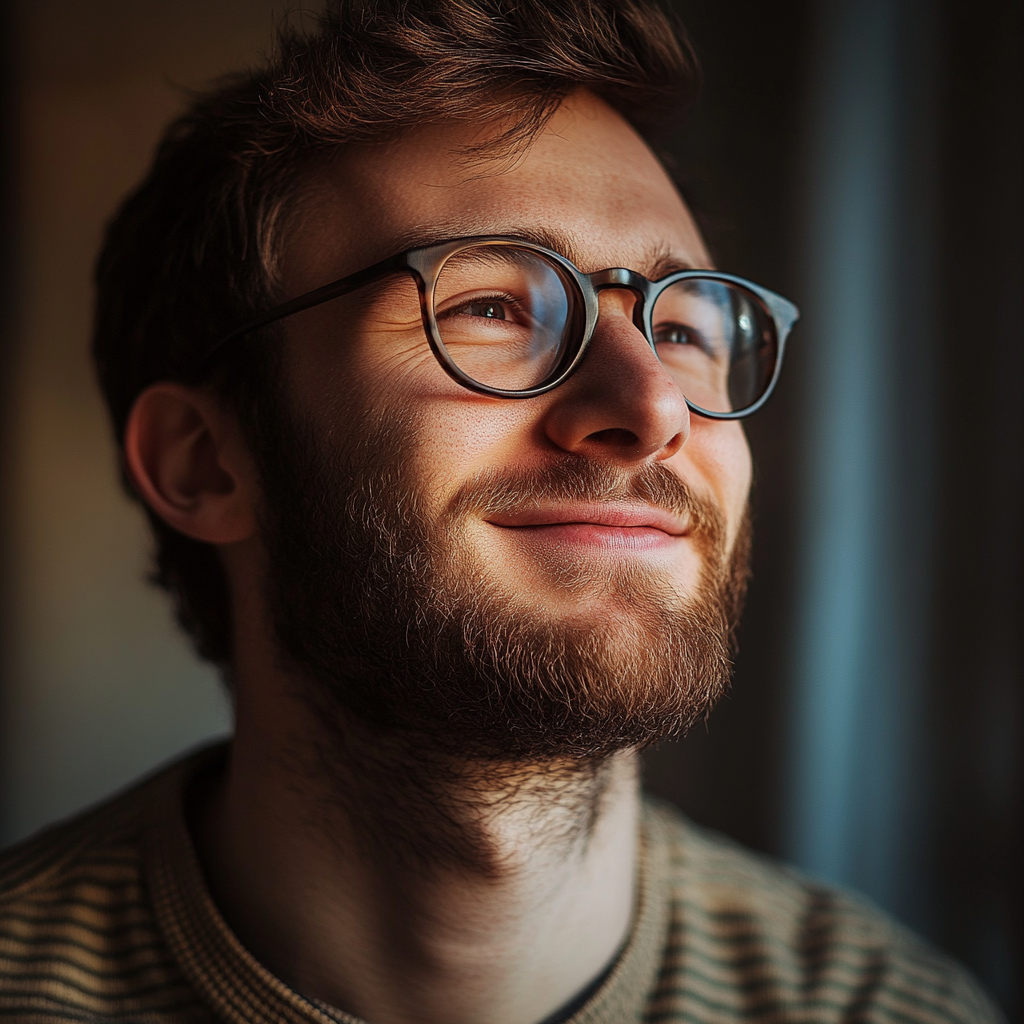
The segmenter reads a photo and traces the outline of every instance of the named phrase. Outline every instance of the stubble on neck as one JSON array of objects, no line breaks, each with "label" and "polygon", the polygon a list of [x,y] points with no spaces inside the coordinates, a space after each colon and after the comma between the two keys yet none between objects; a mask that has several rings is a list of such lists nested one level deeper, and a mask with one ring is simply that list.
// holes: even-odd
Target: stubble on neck
[{"label": "stubble on neck", "polygon": [[585,758],[568,757],[529,761],[462,759],[432,737],[409,730],[381,728],[346,712],[313,683],[301,703],[310,729],[277,754],[279,769],[306,804],[306,827],[331,843],[355,844],[369,857],[400,872],[411,871],[423,877],[457,871],[496,881],[522,871],[525,856],[536,869],[538,856],[553,864],[583,858],[610,801],[639,786],[635,751]]}]

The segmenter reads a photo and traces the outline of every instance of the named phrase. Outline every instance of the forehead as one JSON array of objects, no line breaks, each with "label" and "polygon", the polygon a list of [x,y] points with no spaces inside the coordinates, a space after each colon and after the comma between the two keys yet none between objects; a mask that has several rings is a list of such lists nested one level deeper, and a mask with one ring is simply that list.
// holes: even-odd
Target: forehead
[{"label": "forehead", "polygon": [[647,145],[624,119],[600,100],[583,92],[567,99],[526,151],[513,155],[467,155],[466,150],[502,130],[495,125],[427,127],[388,143],[353,147],[312,174],[287,231],[282,254],[282,272],[287,293],[295,294],[364,267],[392,253],[437,240],[483,234],[555,236],[561,249],[585,271],[624,265],[644,273],[667,261],[697,266],[711,266],[704,244],[677,190]]}]

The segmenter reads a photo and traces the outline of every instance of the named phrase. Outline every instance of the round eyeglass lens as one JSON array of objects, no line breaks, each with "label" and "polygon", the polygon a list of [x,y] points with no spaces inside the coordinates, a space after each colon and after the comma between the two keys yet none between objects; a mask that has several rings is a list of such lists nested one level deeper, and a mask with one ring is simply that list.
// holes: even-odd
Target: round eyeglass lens
[{"label": "round eyeglass lens", "polygon": [[434,315],[438,336],[451,362],[471,379],[486,386],[504,390],[527,390],[543,385],[561,373],[570,358],[574,333],[581,329],[582,302],[564,271],[553,261],[531,250],[507,244],[484,244],[457,251],[445,263],[437,276],[434,294]]},{"label": "round eyeglass lens", "polygon": [[694,405],[708,412],[721,413],[739,412],[752,406],[764,395],[771,383],[776,367],[779,346],[774,321],[759,297],[747,289],[734,283],[704,278],[687,278],[667,287],[658,298],[652,311],[652,331],[658,357],[677,383],[684,396]]}]

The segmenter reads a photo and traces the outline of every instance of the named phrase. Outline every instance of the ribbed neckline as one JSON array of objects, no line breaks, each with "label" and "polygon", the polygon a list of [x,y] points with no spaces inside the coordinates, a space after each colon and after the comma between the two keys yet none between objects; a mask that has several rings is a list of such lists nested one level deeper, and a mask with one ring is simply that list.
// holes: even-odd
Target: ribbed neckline
[{"label": "ribbed neckline", "polygon": [[[210,896],[185,817],[184,796],[191,783],[225,754],[223,744],[191,757],[167,773],[151,805],[152,816],[146,838],[146,872],[158,925],[182,972],[197,994],[222,1020],[246,1024],[363,1024],[362,1020],[337,1009],[323,1008],[302,996],[266,969],[247,951],[228,926]],[[668,926],[668,844],[661,821],[645,809],[642,820],[638,862],[637,909],[628,941],[603,984],[566,1024],[620,1024],[643,1020],[650,996],[656,987]]]}]

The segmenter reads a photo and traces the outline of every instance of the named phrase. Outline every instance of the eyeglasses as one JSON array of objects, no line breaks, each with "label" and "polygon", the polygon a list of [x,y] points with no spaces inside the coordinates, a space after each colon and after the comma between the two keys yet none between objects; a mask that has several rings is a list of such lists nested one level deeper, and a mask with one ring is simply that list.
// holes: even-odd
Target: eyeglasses
[{"label": "eyeglasses", "polygon": [[228,344],[264,326],[349,293],[391,274],[409,272],[418,286],[423,326],[429,345],[443,369],[462,386],[480,394],[513,399],[536,397],[561,385],[580,366],[594,333],[599,314],[598,292],[607,289],[627,289],[635,295],[632,319],[695,413],[714,419],[739,419],[759,410],[773,390],[780,372],[786,338],[800,313],[795,305],[775,293],[733,275],[703,270],[673,272],[655,282],[629,269],[613,268],[586,275],[557,252],[512,237],[469,237],[409,250],[286,302],[222,338],[204,360],[205,366]]}]

